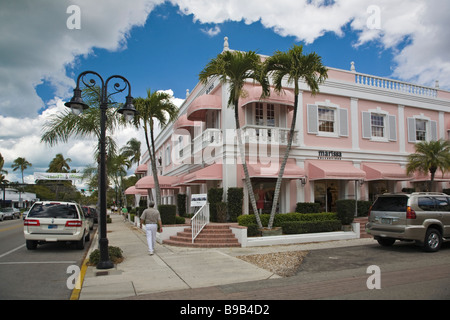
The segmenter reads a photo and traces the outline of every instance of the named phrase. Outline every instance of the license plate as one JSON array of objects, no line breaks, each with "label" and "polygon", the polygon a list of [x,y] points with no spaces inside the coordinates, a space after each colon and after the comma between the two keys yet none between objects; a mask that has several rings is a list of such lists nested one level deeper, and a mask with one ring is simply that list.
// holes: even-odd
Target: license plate
[{"label": "license plate", "polygon": [[381,223],[384,224],[392,224],[392,219],[390,218],[381,218]]},{"label": "license plate", "polygon": [[57,229],[57,225],[51,224],[52,225],[48,225],[48,229]]}]

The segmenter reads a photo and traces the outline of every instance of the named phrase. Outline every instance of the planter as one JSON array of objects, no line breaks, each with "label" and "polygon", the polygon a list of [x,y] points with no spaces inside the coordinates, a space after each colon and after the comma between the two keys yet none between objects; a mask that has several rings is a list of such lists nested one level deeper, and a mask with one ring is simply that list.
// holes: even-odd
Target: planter
[{"label": "planter", "polygon": [[280,227],[273,227],[272,229],[264,228],[258,230],[260,230],[263,237],[268,236],[277,236],[282,235],[282,228]]}]

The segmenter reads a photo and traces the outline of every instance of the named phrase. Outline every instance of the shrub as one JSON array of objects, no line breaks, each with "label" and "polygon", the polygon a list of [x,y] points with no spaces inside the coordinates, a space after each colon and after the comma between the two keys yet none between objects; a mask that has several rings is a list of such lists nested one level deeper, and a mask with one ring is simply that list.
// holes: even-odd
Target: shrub
[{"label": "shrub", "polygon": [[170,225],[171,224],[176,224],[176,206],[174,205],[159,205],[158,207],[158,211],[160,212],[162,224]]},{"label": "shrub", "polygon": [[[325,213],[311,213],[307,214],[295,213],[280,214],[276,214],[274,218],[274,227],[280,227],[284,222],[297,221],[319,221],[338,220],[336,213]],[[237,220],[239,225],[248,227],[252,225],[256,225],[256,217],[253,215],[240,215]],[[260,217],[263,227],[268,225],[270,214],[261,214]]]},{"label": "shrub", "polygon": [[281,223],[281,226],[284,234],[298,234],[309,233],[328,232],[337,231],[341,230],[341,222],[338,220],[325,220],[321,221],[289,221]]},{"label": "shrub", "polygon": [[217,202],[219,203],[215,203],[216,210],[217,216],[216,215],[217,221],[217,222],[222,223],[226,222],[227,220],[227,204],[224,202]]},{"label": "shrub", "polygon": [[[123,260],[123,252],[119,247],[109,246],[108,247],[108,251],[109,257],[112,262],[116,264],[122,262]],[[89,265],[96,265],[99,263],[100,259],[100,253],[99,249],[94,249],[89,256],[89,262],[88,260]]]},{"label": "shrub", "polygon": [[177,200],[178,214],[179,216],[184,217],[186,214],[186,203],[187,195],[185,194],[177,194]]},{"label": "shrub", "polygon": [[319,213],[320,211],[320,204],[318,203],[302,203],[300,202],[296,204],[296,208],[295,212],[300,213]]},{"label": "shrub", "polygon": [[372,204],[372,202],[370,201],[361,201],[361,200],[357,202],[358,216],[360,217],[364,217],[368,216],[368,214],[370,207]]},{"label": "shrub", "polygon": [[227,195],[227,204],[228,212],[230,216],[230,220],[233,222],[237,221],[237,217],[242,214],[243,198],[243,188],[228,188]]},{"label": "shrub", "polygon": [[350,199],[347,199],[343,200],[337,200],[336,202],[337,212],[337,216],[343,225],[348,225],[352,223],[354,219],[355,213],[355,200]]},{"label": "shrub", "polygon": [[223,195],[223,188],[211,188],[210,190],[209,188],[207,195],[208,201],[210,205],[210,220],[214,222],[217,222],[217,213],[216,204],[222,201]]},{"label": "shrub", "polygon": [[180,216],[176,216],[175,218],[176,222],[176,224],[185,224],[185,218]]}]

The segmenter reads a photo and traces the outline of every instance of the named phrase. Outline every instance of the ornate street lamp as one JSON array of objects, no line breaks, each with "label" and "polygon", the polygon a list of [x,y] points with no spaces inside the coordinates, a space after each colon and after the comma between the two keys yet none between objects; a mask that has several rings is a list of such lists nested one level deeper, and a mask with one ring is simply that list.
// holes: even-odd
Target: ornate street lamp
[{"label": "ornate street lamp", "polygon": [[[78,76],[76,87],[74,90],[74,95],[70,102],[65,103],[65,106],[71,108],[73,113],[78,116],[86,109],[90,107],[84,102],[81,96],[80,81],[88,88],[94,88],[96,85],[96,81],[90,77],[95,76],[101,80],[100,104],[101,116],[100,123],[101,129],[99,141],[100,145],[100,186],[99,190],[100,210],[99,248],[100,250],[100,260],[97,265],[97,269],[110,269],[114,267],[113,263],[109,260],[108,243],[106,225],[106,213],[107,209],[106,204],[106,112],[109,103],[108,101],[110,96],[121,92],[128,88],[128,95],[125,104],[118,110],[125,118],[128,121],[132,120],[137,111],[132,103],[133,99],[131,95],[131,86],[127,79],[119,75],[114,75],[108,78],[105,82],[101,76],[97,73],[92,71],[85,71]],[[114,92],[108,96],[107,88],[109,83],[113,79],[120,79],[124,84],[114,83]],[[85,76],[89,76],[89,82],[85,81]]]}]

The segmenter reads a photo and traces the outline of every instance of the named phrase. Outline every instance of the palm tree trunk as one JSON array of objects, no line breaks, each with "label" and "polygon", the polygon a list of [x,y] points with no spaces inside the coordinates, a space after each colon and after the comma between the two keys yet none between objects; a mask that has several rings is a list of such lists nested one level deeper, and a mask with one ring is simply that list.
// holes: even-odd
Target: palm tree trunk
[{"label": "palm tree trunk", "polygon": [[246,185],[250,198],[251,205],[253,209],[258,227],[261,229],[263,228],[259,214],[257,209],[256,202],[251,183],[246,162],[245,154],[244,150],[244,146],[242,142],[241,130],[240,128],[238,112],[238,102],[236,101],[234,106],[235,116],[236,129],[237,131],[238,145],[242,162],[245,177],[245,181]]},{"label": "palm tree trunk", "polygon": [[[276,211],[276,207],[278,202],[282,179],[287,161],[289,156],[292,144],[294,133],[296,121],[297,114],[298,100],[298,93],[295,94],[294,107],[293,116],[290,130],[289,135],[288,142],[284,156],[282,162],[277,180],[274,195],[272,207],[268,225],[268,228],[271,229],[273,225],[274,218]],[[296,92],[299,90],[295,90]]]},{"label": "palm tree trunk", "polygon": [[[157,178],[157,170],[155,161],[155,157],[152,152],[152,148],[151,148],[148,136],[148,131],[146,125],[144,125],[144,129],[145,133],[146,143],[149,154],[153,177],[154,177],[155,189],[157,191],[156,186],[158,183],[158,189],[159,187],[159,182]],[[156,208],[158,207],[159,203],[158,198],[156,200]]]},{"label": "palm tree trunk", "polygon": [[150,131],[152,147],[153,152],[152,152],[151,156],[153,157],[152,162],[152,167],[154,178],[155,187],[156,193],[156,208],[158,208],[158,206],[162,204],[161,201],[161,193],[158,176],[156,165],[156,157],[155,144],[153,132],[153,127],[150,123]]}]

